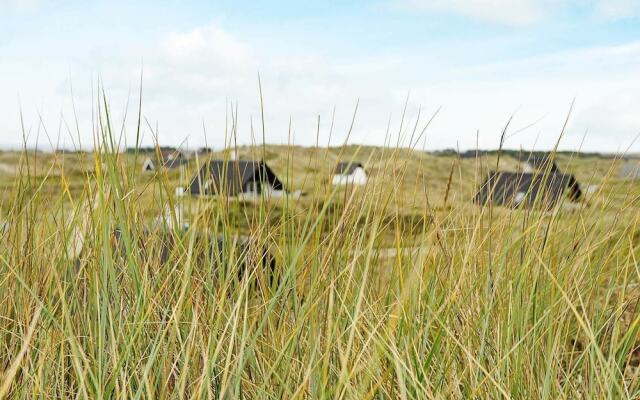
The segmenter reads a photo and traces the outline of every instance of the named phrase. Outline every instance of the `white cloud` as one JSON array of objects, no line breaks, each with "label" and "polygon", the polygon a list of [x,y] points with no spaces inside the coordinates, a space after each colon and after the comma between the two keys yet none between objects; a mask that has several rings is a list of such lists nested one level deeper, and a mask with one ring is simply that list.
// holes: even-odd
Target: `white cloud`
[{"label": "white cloud", "polygon": [[[29,52],[21,57],[0,59],[0,69],[8,72],[0,77],[0,87],[6,88],[0,96],[0,144],[20,145],[16,92],[20,94],[27,123],[37,128],[38,112],[42,113],[50,133],[55,136],[61,109],[69,123],[73,118],[68,89],[68,78],[72,79],[85,147],[91,143],[91,78],[101,77],[111,104],[114,122],[120,123],[128,95],[135,101],[140,70],[140,58],[144,58],[143,113],[154,128],[157,122],[162,144],[180,144],[187,138],[192,148],[204,144],[203,121],[206,127],[208,145],[223,146],[227,101],[238,101],[238,142],[261,141],[258,71],[261,75],[265,105],[266,138],[269,143],[287,143],[290,117],[293,125],[296,144],[310,145],[316,142],[317,116],[321,115],[320,143],[326,144],[332,111],[335,105],[336,118],[332,139],[333,145],[344,141],[357,98],[361,101],[351,141],[383,145],[389,116],[393,112],[392,131],[396,132],[405,96],[410,91],[409,117],[414,118],[419,105],[423,106],[423,116],[443,107],[428,134],[427,148],[461,147],[474,148],[478,129],[480,148],[497,147],[500,131],[510,115],[515,112],[514,129],[537,123],[507,140],[507,146],[548,148],[554,144],[572,98],[577,97],[576,108],[562,146],[569,149],[578,146],[585,130],[589,131],[584,149],[610,151],[625,147],[640,130],[640,116],[636,110],[640,97],[640,41],[618,46],[588,48],[481,65],[476,59],[459,57],[471,43],[438,50],[434,53],[399,50],[394,54],[370,54],[366,56],[332,56],[330,51],[319,53],[312,48],[299,50],[281,49],[273,43],[247,40],[215,23],[185,31],[163,34],[142,42],[123,41],[121,46],[92,45],[93,39],[71,43],[66,53],[75,54],[77,49],[83,49],[82,57],[55,61],[55,57]],[[129,139],[133,139],[135,107],[131,107],[127,126]],[[145,128],[145,143],[152,141],[149,131]],[[51,51],[55,56],[60,50],[52,46]],[[249,127],[252,122],[255,129],[254,138]]]},{"label": "white cloud", "polygon": [[637,17],[640,13],[640,1],[636,0],[600,0],[595,2],[596,4],[596,11],[601,16],[608,19],[621,19],[629,17]]},{"label": "white cloud", "polygon": [[430,86],[429,96],[438,98],[445,107],[432,136],[442,143],[431,143],[443,147],[451,146],[451,141],[445,140],[452,130],[464,148],[475,142],[476,129],[480,130],[480,147],[496,147],[500,130],[510,114],[515,113],[512,131],[535,122],[533,126],[508,139],[507,146],[512,148],[537,146],[542,149],[554,145],[573,97],[576,102],[564,140],[560,145],[564,148],[576,148],[580,143],[583,134],[587,132],[585,150],[612,151],[627,146],[640,130],[640,115],[634,112],[635,104],[640,103],[640,71],[636,67],[640,62],[640,41],[619,46],[597,47],[550,54],[511,61],[457,68],[444,79],[445,83]]},{"label": "white cloud", "polygon": [[547,17],[560,1],[556,0],[439,0],[400,0],[401,5],[408,8],[420,11],[456,14],[486,22],[510,25],[527,25],[538,22]]},{"label": "white cloud", "polygon": [[536,24],[548,19],[558,13],[564,12],[573,7],[583,9],[595,16],[608,19],[620,19],[640,16],[640,0],[634,0],[394,0],[396,4],[404,8],[421,12],[453,14],[484,22],[512,26],[520,26]]},{"label": "white cloud", "polygon": [[36,10],[41,4],[40,0],[0,0],[0,13],[28,12]]},{"label": "white cloud", "polygon": [[[634,109],[640,102],[640,71],[633,67],[640,64],[640,41],[622,45],[587,48],[488,64],[443,64],[425,75],[424,68],[429,65],[433,55],[405,54],[401,57],[374,56],[361,60],[325,58],[311,51],[303,53],[280,53],[271,48],[258,48],[238,39],[218,26],[194,29],[180,37],[190,38],[177,60],[170,56],[177,51],[166,43],[175,43],[175,34],[165,38],[153,63],[160,73],[144,82],[149,91],[147,113],[166,127],[181,126],[184,130],[168,129],[176,138],[187,133],[194,139],[199,138],[200,120],[204,117],[220,138],[224,121],[224,97],[240,102],[239,141],[251,141],[249,122],[251,117],[256,128],[259,124],[257,69],[261,71],[264,93],[268,142],[287,142],[289,117],[292,118],[297,143],[308,145],[315,143],[316,115],[321,114],[326,128],[333,105],[339,111],[333,144],[344,140],[357,97],[361,99],[355,130],[352,135],[355,141],[382,145],[390,112],[396,113],[393,123],[397,125],[404,97],[411,90],[410,117],[414,116],[419,104],[426,108],[426,114],[440,106],[444,107],[429,133],[427,147],[474,147],[478,129],[481,147],[495,147],[502,127],[511,113],[516,112],[513,128],[517,129],[537,121],[533,126],[509,139],[508,147],[553,146],[572,100],[576,97],[576,107],[562,147],[575,149],[588,129],[586,148],[616,150],[632,139],[640,128],[640,118]],[[172,117],[169,110],[175,105],[181,113]],[[327,141],[328,133],[323,129],[320,140]],[[154,96],[157,87],[164,87],[161,94]],[[238,63],[238,68],[227,68]]]},{"label": "white cloud", "polygon": [[204,65],[209,66],[213,65],[224,70],[254,68],[253,61],[250,56],[248,47],[243,43],[237,40],[231,35],[217,25],[204,26],[185,33],[172,33],[161,43],[162,51],[174,65],[197,67]]}]

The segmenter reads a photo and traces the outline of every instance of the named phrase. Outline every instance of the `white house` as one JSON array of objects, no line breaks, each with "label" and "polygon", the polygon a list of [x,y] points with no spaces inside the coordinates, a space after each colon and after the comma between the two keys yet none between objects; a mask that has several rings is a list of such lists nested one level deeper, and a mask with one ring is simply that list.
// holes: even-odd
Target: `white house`
[{"label": "white house", "polygon": [[219,195],[223,194],[230,197],[238,197],[244,199],[251,199],[260,198],[263,193],[268,197],[284,197],[287,193],[282,182],[278,179],[273,170],[262,161],[242,160],[233,160],[229,162],[224,160],[209,160],[203,165],[198,173],[192,180],[188,190],[191,195]]},{"label": "white house", "polygon": [[149,157],[145,159],[142,166],[142,171],[154,171],[155,169],[155,165],[153,161],[150,157]]},{"label": "white house", "polygon": [[347,162],[341,162],[337,164],[332,180],[333,185],[363,185],[367,183],[367,174],[362,164],[355,162],[351,163]]}]

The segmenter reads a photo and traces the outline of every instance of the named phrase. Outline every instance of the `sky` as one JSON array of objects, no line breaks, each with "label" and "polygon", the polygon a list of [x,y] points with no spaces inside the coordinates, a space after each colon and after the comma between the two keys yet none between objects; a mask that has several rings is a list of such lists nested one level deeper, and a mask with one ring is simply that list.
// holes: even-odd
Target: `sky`
[{"label": "sky", "polygon": [[345,143],[380,145],[408,145],[414,129],[425,132],[414,145],[424,150],[497,148],[506,125],[505,147],[544,150],[552,149],[615,152],[640,152],[640,63],[640,0],[400,0],[295,2],[289,1],[148,1],[0,0],[0,147],[76,148],[91,149],[95,143],[94,126],[98,101],[108,102],[113,130],[126,146],[135,143],[139,98],[141,92],[142,144],[176,145],[191,149],[206,145],[218,149],[224,147],[232,121],[236,120],[238,144],[263,143],[333,146]]}]

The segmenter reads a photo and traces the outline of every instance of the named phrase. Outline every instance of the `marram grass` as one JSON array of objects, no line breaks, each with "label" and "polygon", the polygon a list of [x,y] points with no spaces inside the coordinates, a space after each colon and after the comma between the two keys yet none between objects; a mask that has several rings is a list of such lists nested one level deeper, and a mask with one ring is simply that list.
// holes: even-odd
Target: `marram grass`
[{"label": "marram grass", "polygon": [[[0,253],[0,398],[345,398],[349,399],[498,398],[634,398],[640,396],[638,343],[640,287],[639,185],[612,178],[612,161],[587,162],[565,159],[567,167],[582,171],[582,183],[597,182],[601,188],[577,206],[562,205],[549,212],[480,207],[470,202],[474,188],[493,161],[442,159],[416,151],[389,148],[303,149],[269,146],[241,150],[265,156],[290,187],[307,191],[307,197],[241,202],[236,200],[174,197],[174,186],[187,183],[189,173],[156,172],[142,176],[138,168],[141,158],[104,150],[88,155],[48,155],[23,153],[2,196],[3,227]],[[368,164],[371,178],[367,186],[351,190],[332,188],[328,182],[330,168],[339,157],[358,157]],[[275,259],[272,272],[258,254],[266,247]],[[238,237],[250,237],[248,247],[238,251]],[[219,237],[224,245],[220,252],[210,251]],[[179,220],[187,219],[191,227],[184,231]]]}]

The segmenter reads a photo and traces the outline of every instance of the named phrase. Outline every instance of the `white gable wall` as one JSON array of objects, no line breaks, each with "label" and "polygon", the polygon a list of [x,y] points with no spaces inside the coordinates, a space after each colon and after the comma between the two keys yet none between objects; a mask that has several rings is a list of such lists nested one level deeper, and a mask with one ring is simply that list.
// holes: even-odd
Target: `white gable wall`
[{"label": "white gable wall", "polygon": [[358,167],[350,174],[337,174],[333,176],[332,183],[335,185],[362,185],[366,184],[367,180],[367,176],[365,171],[362,167]]},{"label": "white gable wall", "polygon": [[142,168],[143,171],[154,170],[155,170],[155,166],[153,162],[150,158],[147,158],[144,162]]},{"label": "white gable wall", "polygon": [[277,198],[284,197],[287,193],[283,190],[279,190],[275,189],[272,185],[267,183],[268,184],[263,185],[262,189],[265,194],[270,198]]},{"label": "white gable wall", "polygon": [[[238,194],[237,198],[244,200],[255,200],[260,199],[263,195],[267,198],[280,198],[286,196],[286,191],[282,190],[278,190],[273,187],[269,182],[265,182],[255,184],[251,183],[247,189]],[[261,193],[258,192],[257,184],[259,184]]]}]

